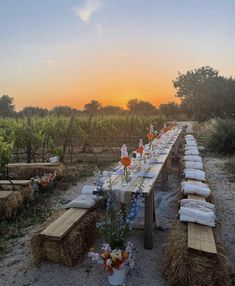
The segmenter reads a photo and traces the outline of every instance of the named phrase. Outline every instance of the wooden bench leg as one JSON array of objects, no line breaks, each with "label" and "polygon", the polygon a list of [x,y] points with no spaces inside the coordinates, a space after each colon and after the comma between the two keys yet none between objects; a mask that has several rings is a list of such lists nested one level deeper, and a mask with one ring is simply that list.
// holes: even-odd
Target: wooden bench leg
[{"label": "wooden bench leg", "polygon": [[153,232],[154,206],[154,194],[153,190],[151,190],[148,197],[147,195],[145,198],[145,216],[144,235],[144,248],[147,249],[152,249],[153,247]]}]

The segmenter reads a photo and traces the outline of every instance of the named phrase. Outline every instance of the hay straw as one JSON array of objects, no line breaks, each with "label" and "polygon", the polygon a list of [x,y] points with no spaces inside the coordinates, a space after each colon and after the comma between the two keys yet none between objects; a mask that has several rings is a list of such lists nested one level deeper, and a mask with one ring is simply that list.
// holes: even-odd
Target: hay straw
[{"label": "hay straw", "polygon": [[23,203],[23,197],[20,191],[15,191],[14,194],[17,200],[18,206],[18,207],[22,207]]},{"label": "hay straw", "polygon": [[17,179],[23,179],[27,180],[30,179],[35,176],[47,174],[45,173],[54,173],[56,170],[57,178],[59,178],[63,177],[64,173],[64,168],[63,164],[57,164],[59,165],[45,166],[21,166],[17,166],[9,168],[9,170],[10,176],[11,176]]},{"label": "hay straw", "polygon": [[[81,261],[83,256],[84,252],[89,249],[96,239],[97,233],[96,227],[97,213],[94,211],[87,213],[85,217],[77,224],[75,224],[68,234],[64,238],[60,240],[54,240],[51,238],[45,237],[40,235],[40,232],[46,227],[45,224],[34,234],[31,240],[31,251],[33,258],[33,264],[36,265],[40,264],[40,262],[44,260],[57,263],[62,263],[67,266],[72,266]],[[49,225],[49,223],[46,224]]]},{"label": "hay straw", "polygon": [[213,255],[187,248],[187,224],[177,221],[172,226],[164,252],[164,260],[163,273],[170,285],[181,286],[230,286],[230,281],[231,267],[228,259],[225,255],[220,236],[220,232],[217,226],[214,230],[214,235],[217,248],[217,255]]}]

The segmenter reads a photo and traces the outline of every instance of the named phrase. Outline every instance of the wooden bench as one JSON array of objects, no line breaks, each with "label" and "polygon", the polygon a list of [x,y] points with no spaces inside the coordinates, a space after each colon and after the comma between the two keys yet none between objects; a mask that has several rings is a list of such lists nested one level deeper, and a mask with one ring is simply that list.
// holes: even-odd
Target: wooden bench
[{"label": "wooden bench", "polygon": [[[214,237],[213,232],[211,227],[189,222],[188,225],[188,247],[194,249],[214,254],[217,254],[217,251]],[[188,199],[200,200],[201,201],[206,201],[204,197],[196,195],[187,195]]]},{"label": "wooden bench", "polygon": [[66,211],[57,219],[33,235],[31,242],[31,250],[34,264],[38,264],[44,260],[56,263],[62,263],[68,266],[72,266],[76,264],[81,260],[84,253],[86,251],[91,247],[95,240],[97,235],[96,224],[97,218],[97,214],[94,208],[90,209],[71,208]]},{"label": "wooden bench", "polygon": [[[20,193],[22,197],[22,201],[26,200],[27,199],[31,200],[33,195],[32,185],[31,184],[31,180],[0,180],[0,192],[2,192],[2,190],[7,191],[14,191],[14,192],[18,198],[19,197],[18,193]],[[19,198],[18,199],[19,201]]]}]

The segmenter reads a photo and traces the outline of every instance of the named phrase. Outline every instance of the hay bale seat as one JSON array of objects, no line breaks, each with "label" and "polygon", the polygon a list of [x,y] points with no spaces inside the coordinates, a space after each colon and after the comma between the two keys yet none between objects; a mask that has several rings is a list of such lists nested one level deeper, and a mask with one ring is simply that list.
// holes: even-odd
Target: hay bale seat
[{"label": "hay bale seat", "polygon": [[0,192],[1,190],[8,191],[14,191],[14,193],[18,200],[20,205],[22,205],[23,201],[27,200],[32,200],[33,195],[33,191],[31,183],[31,180],[10,180],[12,181],[6,180],[0,180]]},{"label": "hay bale seat", "polygon": [[213,232],[215,239],[217,251],[217,255],[188,248],[187,235],[187,223],[176,221],[173,225],[168,238],[164,251],[163,273],[170,285],[181,286],[229,286],[230,284],[231,266],[229,261],[224,252],[223,246],[220,235],[220,231],[218,227],[214,228]]},{"label": "hay bale seat", "polygon": [[19,206],[19,204],[16,196],[15,196],[13,191],[0,191],[0,221],[4,218],[6,217],[10,217],[15,216],[17,209]]},{"label": "hay bale seat", "polygon": [[81,261],[84,253],[91,247],[95,240],[97,235],[96,225],[97,217],[97,212],[93,209],[87,209],[71,208],[66,211],[53,222],[46,223],[47,227],[43,224],[35,234],[31,237],[31,251],[33,259],[33,264],[36,265],[40,264],[43,260],[56,263],[61,263],[67,266],[72,266]]},{"label": "hay bale seat", "polygon": [[9,174],[9,176],[18,179],[30,179],[34,176],[43,175],[46,173],[51,173],[56,172],[57,176],[57,178],[62,178],[64,174],[64,165],[61,163],[12,163],[7,165]]}]

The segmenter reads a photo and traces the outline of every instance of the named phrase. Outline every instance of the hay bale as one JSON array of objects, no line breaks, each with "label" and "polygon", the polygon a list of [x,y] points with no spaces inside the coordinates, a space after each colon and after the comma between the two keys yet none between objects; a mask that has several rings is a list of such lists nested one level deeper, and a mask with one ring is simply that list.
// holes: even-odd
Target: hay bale
[{"label": "hay bale", "polygon": [[31,183],[30,185],[24,186],[23,185],[21,189],[20,187],[20,190],[23,200],[29,199],[27,200],[32,200],[33,196],[33,191]]},{"label": "hay bale", "polygon": [[97,219],[97,211],[89,211],[85,216],[79,223],[74,225],[67,235],[60,240],[53,240],[53,238],[45,237],[40,235],[42,228],[35,234],[33,236],[31,240],[31,252],[33,257],[33,261],[34,265],[38,265],[43,260],[56,263],[61,263],[67,266],[72,266],[76,264],[81,261],[84,253],[91,247],[95,240],[97,236],[97,231],[95,226]]},{"label": "hay bale", "polygon": [[63,164],[55,164],[49,165],[51,164],[43,165],[37,164],[31,163],[33,164],[28,163],[26,166],[24,162],[21,167],[20,163],[13,165],[12,163],[9,169],[9,175],[17,179],[23,179],[27,180],[32,178],[33,177],[38,176],[42,176],[45,174],[50,173],[54,173],[56,170],[57,178],[62,178],[64,174],[64,168]]},{"label": "hay bale", "polygon": [[20,191],[15,191],[14,194],[17,200],[18,206],[18,207],[22,207],[23,203],[23,197]]},{"label": "hay bale", "polygon": [[12,193],[5,201],[5,203],[3,207],[4,211],[4,217],[8,217],[9,218],[16,215],[17,209],[19,206],[17,199],[14,193]]},{"label": "hay bale", "polygon": [[187,224],[177,221],[172,226],[164,252],[164,258],[163,273],[170,285],[181,286],[229,286],[230,282],[231,268],[230,263],[224,252],[224,251],[220,236],[220,231],[218,227],[214,228],[214,235],[217,248],[217,255],[213,255],[208,253],[196,251],[187,247]]}]

